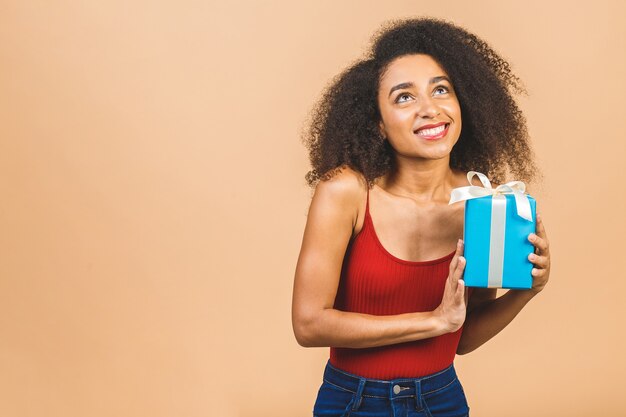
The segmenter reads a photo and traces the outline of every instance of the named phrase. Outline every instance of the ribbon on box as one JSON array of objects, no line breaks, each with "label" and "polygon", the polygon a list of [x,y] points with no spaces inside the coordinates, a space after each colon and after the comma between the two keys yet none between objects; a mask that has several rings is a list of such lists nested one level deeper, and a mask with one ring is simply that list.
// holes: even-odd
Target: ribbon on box
[{"label": "ribbon on box", "polygon": [[[504,251],[506,220],[506,199],[505,194],[513,194],[515,199],[517,214],[528,221],[532,221],[532,212],[530,202],[525,193],[525,184],[520,181],[513,181],[500,185],[494,189],[488,179],[484,174],[474,171],[468,171],[467,176],[470,186],[456,188],[452,190],[449,204],[491,195],[493,199],[492,204],[491,220],[488,283],[488,287],[502,287],[502,280],[504,264]],[[478,177],[484,187],[472,185],[472,180],[474,176]]]}]

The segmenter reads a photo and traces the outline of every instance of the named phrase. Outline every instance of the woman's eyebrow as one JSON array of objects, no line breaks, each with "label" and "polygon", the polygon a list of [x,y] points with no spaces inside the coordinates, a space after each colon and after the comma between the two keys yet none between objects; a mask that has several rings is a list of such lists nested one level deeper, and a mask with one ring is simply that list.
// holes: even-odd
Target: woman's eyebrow
[{"label": "woman's eyebrow", "polygon": [[[404,82],[394,86],[390,89],[389,96],[395,91],[399,89],[401,89],[410,88],[415,86],[415,84],[411,82]],[[445,80],[452,84],[450,80],[447,76],[438,76],[434,77],[429,80],[429,84],[432,84],[440,81]]]},{"label": "woman's eyebrow", "polygon": [[397,90],[402,89],[414,87],[414,83],[410,82],[404,82],[392,87],[390,90],[388,98],[390,96],[391,96],[392,93]]},{"label": "woman's eyebrow", "polygon": [[430,84],[435,83],[436,83],[443,80],[447,81],[451,84],[452,84],[450,80],[447,76],[438,76],[431,78],[429,81]]}]

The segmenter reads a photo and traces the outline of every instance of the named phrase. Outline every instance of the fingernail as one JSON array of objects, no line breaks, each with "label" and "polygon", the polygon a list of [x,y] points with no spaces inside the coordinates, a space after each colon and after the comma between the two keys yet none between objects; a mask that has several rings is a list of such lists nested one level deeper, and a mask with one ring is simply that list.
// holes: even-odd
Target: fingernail
[{"label": "fingernail", "polygon": [[534,260],[536,259],[536,255],[532,254],[530,254],[529,257],[530,260]]}]

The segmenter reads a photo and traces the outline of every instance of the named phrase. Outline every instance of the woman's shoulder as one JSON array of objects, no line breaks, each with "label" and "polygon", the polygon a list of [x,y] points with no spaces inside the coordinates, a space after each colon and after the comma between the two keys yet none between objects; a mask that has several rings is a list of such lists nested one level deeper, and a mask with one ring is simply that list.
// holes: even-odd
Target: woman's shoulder
[{"label": "woman's shoulder", "polygon": [[368,183],[364,176],[359,172],[349,167],[340,167],[334,171],[329,178],[320,180],[316,187],[313,199],[312,206],[322,207],[324,211],[328,216],[332,216],[336,215],[350,220],[354,234],[359,230],[363,222],[367,199]]},{"label": "woman's shoulder", "polygon": [[329,178],[320,180],[316,186],[316,194],[321,193],[326,194],[344,201],[360,201],[362,196],[367,193],[368,185],[367,181],[361,173],[347,166],[343,166],[336,169]]}]

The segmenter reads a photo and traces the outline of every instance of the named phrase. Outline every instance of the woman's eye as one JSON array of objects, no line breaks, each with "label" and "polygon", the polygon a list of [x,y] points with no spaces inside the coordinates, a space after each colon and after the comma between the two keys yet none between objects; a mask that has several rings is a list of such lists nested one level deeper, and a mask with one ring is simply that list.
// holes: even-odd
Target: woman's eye
[{"label": "woman's eye", "polygon": [[441,92],[441,94],[444,94],[448,92],[449,91],[447,87],[443,86],[439,86],[435,88],[435,92]]},{"label": "woman's eye", "polygon": [[401,100],[403,101],[399,100],[403,97],[412,97],[407,93],[403,93],[399,95],[398,95],[396,99],[396,102],[403,102],[407,100]]}]

